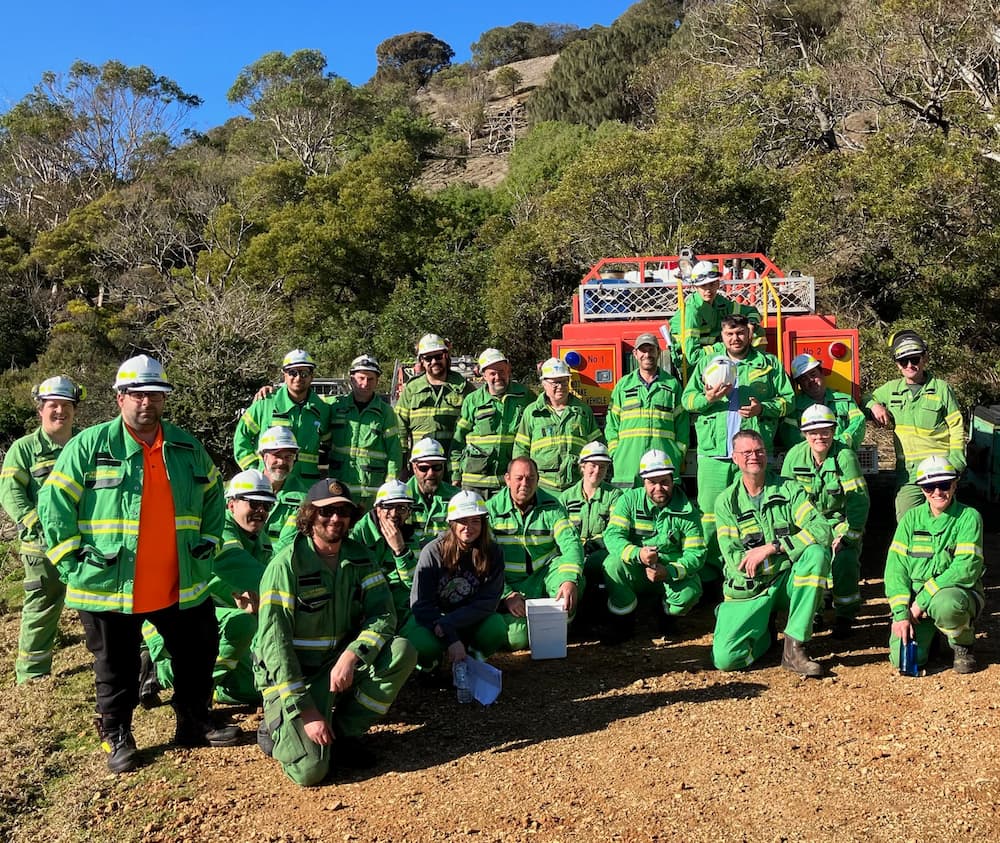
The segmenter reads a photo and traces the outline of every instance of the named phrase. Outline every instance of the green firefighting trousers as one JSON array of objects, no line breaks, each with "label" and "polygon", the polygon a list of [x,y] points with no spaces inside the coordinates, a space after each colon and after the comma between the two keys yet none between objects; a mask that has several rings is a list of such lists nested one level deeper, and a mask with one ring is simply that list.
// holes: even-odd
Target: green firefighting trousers
[{"label": "green firefighting trousers", "polygon": [[21,554],[24,571],[24,600],[22,608],[18,652],[15,663],[16,683],[22,683],[30,679],[50,674],[59,618],[64,604],[66,587],[59,578],[56,568],[46,557],[32,554]]}]

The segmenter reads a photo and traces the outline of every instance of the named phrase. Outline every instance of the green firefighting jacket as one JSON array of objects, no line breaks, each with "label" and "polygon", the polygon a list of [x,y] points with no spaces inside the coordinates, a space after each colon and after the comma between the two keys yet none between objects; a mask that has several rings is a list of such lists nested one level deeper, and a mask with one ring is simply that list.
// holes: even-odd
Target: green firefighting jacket
[{"label": "green firefighting jacket", "polygon": [[849,446],[835,440],[823,463],[817,467],[808,442],[802,442],[792,448],[785,457],[782,467],[782,477],[798,481],[808,498],[826,519],[834,539],[841,537],[850,545],[856,545],[862,535],[868,516],[870,501],[867,486],[856,455]]},{"label": "green firefighting jacket", "polygon": [[396,556],[381,534],[374,509],[364,515],[352,528],[350,535],[352,539],[367,548],[370,554],[382,570],[391,586],[400,586],[408,591],[412,588],[413,574],[418,560],[420,548],[413,536],[416,531],[410,526],[404,525],[403,536],[407,539],[407,533],[411,534],[404,551],[400,556]]},{"label": "green firefighting jacket", "polygon": [[338,562],[333,570],[316,554],[310,538],[301,534],[279,549],[267,568],[261,582],[261,601],[254,647],[256,684],[266,697],[280,696],[285,716],[291,719],[316,706],[308,692],[308,684],[321,673],[328,671],[343,652],[349,649],[367,669],[392,637],[396,626],[396,615],[387,579],[363,546],[349,539],[343,541]]},{"label": "green firefighting jacket", "polygon": [[410,522],[414,525],[414,532],[410,544],[417,558],[421,549],[438,536],[448,530],[447,515],[448,502],[461,490],[442,481],[434,494],[428,500],[420,493],[416,477],[411,477],[407,482],[407,488],[414,501],[411,510]]},{"label": "green firefighting jacket", "polygon": [[586,554],[605,547],[603,535],[614,506],[623,491],[606,482],[601,484],[590,499],[586,498],[583,491],[583,483],[582,479],[559,494],[559,501],[566,510],[570,521],[584,545]]},{"label": "green firefighting jacket", "polygon": [[698,572],[704,564],[707,551],[701,521],[701,513],[696,504],[689,500],[681,487],[675,484],[670,500],[661,508],[648,497],[644,488],[629,489],[623,494],[614,507],[605,535],[609,558],[618,559],[627,565],[641,567],[639,553],[643,546],[656,546],[660,563],[667,566],[671,580],[679,580]]},{"label": "green firefighting jacket", "polygon": [[[770,453],[780,419],[786,415],[794,399],[792,387],[788,378],[774,356],[751,347],[744,359],[737,361],[738,405],[746,406],[752,396],[762,404],[762,414],[756,417],[740,419],[740,429],[757,431],[763,438]],[[712,403],[707,400],[702,375],[704,368],[715,356],[726,356],[725,346],[721,343],[708,348],[697,364],[682,394],[683,405],[690,412],[698,414],[695,424],[699,455],[725,457],[729,453],[728,428],[729,397],[724,395]]]},{"label": "green firefighting jacket", "polygon": [[682,466],[689,442],[690,428],[688,413],[681,404],[681,385],[674,376],[661,370],[652,384],[647,386],[636,370],[623,377],[613,389],[605,425],[605,433],[613,464],[613,483],[633,486],[638,474],[639,465],[642,455],[653,448],[662,450],[670,456],[678,470]]},{"label": "green firefighting jacket", "polygon": [[[66,605],[77,610],[131,612],[143,477],[143,448],[126,430],[121,417],[87,428],[65,446],[39,495],[38,513],[44,528],[49,557],[67,584]],[[200,443],[188,433],[167,422],[162,422],[164,458],[173,496],[179,569],[179,602],[182,609],[199,604],[207,595],[215,552],[221,540],[224,517],[223,492],[220,475]]]},{"label": "green firefighting jacket", "polygon": [[399,425],[396,414],[386,401],[376,396],[361,410],[351,394],[336,397],[331,403],[331,438],[329,468],[329,476],[341,480],[351,491],[356,501],[360,497],[373,499],[379,487],[389,479],[399,475],[403,463]]},{"label": "green firefighting jacket", "polygon": [[209,587],[216,605],[227,608],[237,608],[232,593],[252,592],[259,594],[260,581],[272,551],[271,542],[265,527],[259,534],[250,533],[238,525],[227,508],[223,529],[222,542],[213,561],[213,576]]},{"label": "green firefighting jacket", "polygon": [[966,464],[964,451],[965,439],[962,415],[950,386],[945,381],[927,375],[925,383],[913,394],[903,378],[890,381],[875,390],[863,404],[868,412],[874,403],[883,404],[894,422],[894,438],[897,472],[911,481],[916,477],[916,468],[923,459],[935,455],[946,457],[961,473]]},{"label": "green firefighting jacket", "polygon": [[682,325],[680,308],[670,320],[670,329],[675,346],[680,347],[689,366],[695,366],[703,354],[713,355],[709,348],[721,340],[721,324],[724,317],[730,315],[745,315],[753,326],[759,325],[761,317],[757,308],[730,299],[721,293],[717,293],[712,302],[706,303],[698,292],[692,292],[685,298],[684,317]]},{"label": "green firefighting jacket", "polygon": [[571,582],[579,586],[583,584],[583,553],[582,544],[563,507],[555,497],[541,489],[536,490],[534,506],[523,515],[511,499],[509,490],[505,488],[487,502],[488,518],[495,537],[503,552],[505,567],[504,599],[516,590],[519,583],[544,566],[555,563],[562,582]]},{"label": "green firefighting jacket", "polygon": [[[749,598],[765,590],[777,576],[789,569],[809,546],[814,545],[829,548],[832,542],[831,531],[824,517],[813,505],[798,483],[768,475],[757,510],[748,495],[741,475],[721,493],[716,504],[716,515],[719,545],[724,561],[724,593],[727,599]],[[781,552],[772,554],[757,570],[754,578],[750,578],[738,567],[747,549],[776,541],[781,545]],[[827,586],[827,577],[810,577],[796,585]]]},{"label": "green firefighting jacket", "polygon": [[263,471],[256,449],[261,432],[273,426],[289,427],[294,435],[299,448],[298,456],[285,485],[306,490],[320,479],[319,460],[320,452],[327,449],[330,441],[331,407],[312,391],[302,404],[295,403],[291,398],[286,387],[282,386],[272,394],[253,402],[240,418],[234,436],[234,456],[242,471],[255,467]]},{"label": "green firefighting jacket", "polygon": [[923,610],[927,610],[931,600],[942,588],[958,586],[974,591],[984,599],[982,576],[984,568],[982,517],[976,509],[953,500],[948,508],[935,519],[926,502],[906,512],[897,527],[887,555],[885,574],[885,588],[893,621],[906,620],[912,596]]},{"label": "green firefighting jacket", "polygon": [[799,429],[802,413],[809,407],[817,403],[827,406],[836,416],[835,440],[841,442],[856,452],[863,442],[866,431],[864,414],[850,395],[826,389],[822,402],[816,402],[804,392],[797,391],[791,408],[788,414],[782,421],[777,437],[780,444],[789,449],[793,446],[804,441],[804,436]]},{"label": "green firefighting jacket", "polygon": [[301,506],[306,500],[307,492],[288,488],[287,478],[280,491],[275,493],[277,499],[269,515],[266,529],[272,546],[272,553],[276,551],[279,545],[294,537],[296,530],[296,520]]},{"label": "green firefighting jacket", "polygon": [[40,427],[33,432],[14,441],[6,453],[0,473],[0,504],[18,528],[21,555],[45,556],[46,546],[37,511],[38,494],[64,446],[56,444]]},{"label": "green firefighting jacket", "polygon": [[471,393],[464,399],[454,435],[454,444],[451,453],[451,478],[454,485],[467,488],[497,490],[503,485],[502,479],[512,458],[515,438],[524,411],[537,397],[522,384],[510,383],[502,396],[492,396],[485,385]]},{"label": "green firefighting jacket", "polygon": [[424,374],[410,380],[404,385],[395,409],[401,428],[401,437],[404,449],[409,450],[419,440],[426,437],[434,438],[442,445],[446,456],[451,453],[454,432],[460,415],[463,399],[474,389],[467,379],[457,372],[449,371],[445,383],[439,386],[432,386]]},{"label": "green firefighting jacket", "polygon": [[582,447],[589,442],[603,438],[590,407],[574,395],[569,396],[568,405],[560,415],[554,412],[546,397],[543,393],[525,409],[515,439],[513,457],[528,456],[537,464],[539,475],[539,485],[544,489],[556,494],[568,487],[580,478],[578,459]]}]

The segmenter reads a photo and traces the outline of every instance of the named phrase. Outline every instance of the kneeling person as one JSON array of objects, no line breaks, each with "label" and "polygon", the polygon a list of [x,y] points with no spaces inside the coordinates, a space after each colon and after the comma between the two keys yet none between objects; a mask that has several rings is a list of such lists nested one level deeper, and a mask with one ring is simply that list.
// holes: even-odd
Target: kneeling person
[{"label": "kneeling person", "polygon": [[705,560],[706,549],[701,522],[701,512],[686,496],[682,488],[674,483],[674,467],[668,455],[659,449],[645,452],[640,462],[639,473],[644,487],[626,491],[615,505],[604,537],[609,552],[603,566],[608,593],[608,608],[615,623],[610,644],[631,638],[639,596],[647,593],[659,595],[662,603],[661,630],[666,634],[673,633],[673,619],[688,612],[702,595],[702,586],[698,573]]},{"label": "kneeling person", "polygon": [[724,602],[718,607],[713,646],[713,662],[720,671],[747,668],[767,651],[770,645],[769,620],[776,610],[787,610],[782,667],[805,676],[821,676],[822,666],[808,657],[804,645],[812,636],[814,618],[829,578],[831,531],[825,520],[796,482],[766,476],[767,454],[763,438],[754,431],[741,431],[732,438],[733,460],[741,474],[719,495],[716,506],[719,543],[724,562],[723,581]]},{"label": "kneeling person", "polygon": [[319,784],[333,765],[361,767],[373,765],[374,759],[359,738],[385,714],[416,664],[416,652],[405,639],[392,636],[397,621],[387,580],[364,547],[347,537],[358,510],[345,486],[335,479],[320,481],[312,486],[299,513],[297,537],[278,551],[262,578],[258,636],[255,641],[255,678],[264,700],[264,722],[257,736],[262,749],[279,761],[288,776],[303,787]]}]

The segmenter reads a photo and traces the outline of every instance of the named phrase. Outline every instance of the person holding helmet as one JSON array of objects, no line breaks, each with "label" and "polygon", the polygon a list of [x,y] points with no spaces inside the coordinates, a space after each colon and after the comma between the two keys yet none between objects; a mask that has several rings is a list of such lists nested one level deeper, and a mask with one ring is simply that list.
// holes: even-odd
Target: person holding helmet
[{"label": "person holding helmet", "polygon": [[700,260],[691,269],[690,282],[696,289],[684,299],[683,322],[679,308],[670,321],[670,330],[674,340],[675,348],[679,348],[689,367],[694,367],[705,353],[722,339],[722,320],[728,315],[742,315],[749,321],[751,339],[760,324],[761,316],[757,308],[730,299],[719,291],[722,284],[722,273],[715,261]]},{"label": "person holding helmet", "polygon": [[410,594],[419,548],[414,538],[415,529],[410,517],[413,510],[414,498],[406,484],[398,480],[389,480],[377,489],[374,508],[361,517],[351,530],[350,537],[367,548],[387,578],[392,594],[397,617],[397,629],[401,628],[409,616]]},{"label": "person holding helmet", "polygon": [[395,413],[389,403],[376,394],[381,368],[373,356],[365,354],[355,358],[352,362],[349,371],[351,394],[336,397],[330,402],[332,410],[329,476],[338,478],[347,485],[361,506],[369,508],[373,502],[378,488],[387,481],[398,477],[403,467],[399,423]]},{"label": "person holding helmet", "polygon": [[676,634],[676,618],[688,613],[702,596],[702,585],[698,573],[704,563],[706,551],[699,510],[686,496],[680,484],[675,484],[675,467],[666,451],[653,449],[643,455],[638,469],[644,487],[626,490],[616,503],[605,531],[607,550],[604,571],[612,628],[604,643],[620,644],[633,636],[639,596],[649,593],[659,598],[661,606],[660,627],[664,635]]},{"label": "person holding helmet", "polygon": [[541,372],[543,394],[525,409],[515,439],[513,457],[528,456],[537,465],[540,487],[556,496],[580,478],[578,460],[582,447],[590,442],[602,440],[603,436],[590,407],[570,392],[571,371],[563,360],[551,358],[542,363]]},{"label": "person holding helmet", "polygon": [[414,645],[418,655],[418,666],[425,671],[434,670],[446,654],[448,663],[463,661],[471,649],[480,659],[493,655],[506,641],[506,625],[496,612],[504,585],[504,557],[489,528],[485,501],[475,491],[461,491],[449,501],[447,518],[449,529],[422,549],[414,574],[410,603],[412,614],[400,633]]},{"label": "person holding helmet", "polygon": [[956,492],[959,470],[946,457],[932,456],[920,461],[914,479],[925,503],[905,511],[897,527],[888,552],[885,571],[885,588],[892,617],[889,657],[892,664],[899,667],[899,641],[916,640],[918,665],[925,665],[936,629],[945,636],[954,653],[953,670],[964,675],[978,669],[974,653],[975,632],[974,624],[986,604],[982,578],[984,569],[982,517],[976,509],[958,502]]},{"label": "person holding helmet", "polygon": [[275,426],[263,432],[258,441],[257,450],[260,460],[260,470],[270,483],[275,500],[267,520],[267,536],[273,548],[277,548],[284,530],[290,536],[294,535],[294,525],[298,510],[305,499],[305,493],[299,489],[286,484],[298,457],[299,448],[295,436],[289,427]]},{"label": "person holding helmet", "polygon": [[607,555],[604,539],[604,534],[613,507],[621,495],[621,490],[605,481],[612,461],[607,448],[602,442],[590,442],[580,451],[579,464],[582,478],[559,495],[559,500],[566,510],[570,521],[583,544],[585,576],[588,582],[596,586],[602,582],[604,561]]},{"label": "person holding helmet", "polygon": [[[738,469],[731,457],[733,437],[738,431],[749,430],[760,434],[770,454],[781,418],[786,415],[794,399],[791,384],[775,356],[751,346],[751,328],[746,316],[728,315],[722,318],[722,343],[709,347],[696,365],[682,394],[682,401],[687,410],[696,415],[695,428],[698,447],[697,483],[698,489],[698,506],[702,513],[708,556],[701,572],[703,584],[718,579],[721,563],[715,524],[716,501],[721,493],[737,479]],[[706,385],[704,375],[717,356],[735,366],[736,382],[731,384]]]},{"label": "person holding helmet", "polygon": [[690,426],[688,414],[681,404],[681,384],[675,377],[660,367],[660,347],[655,333],[643,333],[636,338],[633,354],[637,368],[621,379],[613,388],[605,426],[605,433],[614,468],[612,482],[621,488],[633,488],[639,481],[638,468],[642,455],[653,448],[669,453],[673,465],[682,466],[690,438]]},{"label": "person holding helmet", "polygon": [[771,645],[771,621],[776,612],[787,611],[781,667],[806,677],[820,677],[824,669],[807,655],[806,645],[812,636],[815,615],[821,603],[830,572],[831,531],[827,523],[798,484],[768,474],[765,442],[757,431],[743,430],[735,435],[731,451],[741,475],[720,495],[717,506],[718,537],[725,564],[723,592],[725,600],[717,607],[712,656],[717,669],[729,671],[747,668],[764,655]]},{"label": "person holding helmet", "polygon": [[584,585],[582,544],[563,507],[554,496],[539,487],[538,470],[533,460],[524,456],[512,459],[505,476],[506,488],[486,502],[490,526],[503,552],[505,561],[505,579],[501,609],[506,628],[506,647],[511,650],[525,649],[528,645],[526,599],[553,597],[564,601],[569,622],[574,618]]},{"label": "person holding helmet", "polygon": [[447,503],[460,490],[443,480],[447,458],[442,444],[432,438],[425,438],[415,443],[412,449],[410,465],[413,475],[405,485],[413,502],[411,520],[414,530],[411,542],[414,552],[418,556],[421,549],[440,534],[447,530]]},{"label": "person holding helmet", "polygon": [[[234,475],[225,490],[227,510],[223,530],[222,544],[213,561],[213,575],[210,586],[219,632],[219,650],[213,673],[215,702],[239,705],[258,705],[261,699],[253,678],[250,649],[256,631],[260,581],[272,551],[266,528],[269,513],[276,500],[268,478],[254,468]],[[174,686],[172,662],[162,637],[148,621],[142,627],[148,651],[143,651],[140,675],[140,702],[146,709],[159,704],[159,692]]]},{"label": "person holding helmet", "polygon": [[782,476],[798,482],[809,499],[827,521],[832,533],[832,564],[834,620],[832,636],[837,639],[848,639],[861,605],[859,585],[861,542],[870,507],[870,498],[857,456],[852,448],[837,438],[839,420],[832,408],[815,403],[806,408],[801,417],[799,429],[806,439],[788,451],[782,466]]},{"label": "person holding helmet", "polygon": [[487,500],[503,486],[503,474],[512,457],[515,437],[524,411],[535,399],[535,394],[522,385],[511,381],[511,367],[505,355],[497,349],[487,347],[478,358],[478,367],[484,383],[464,399],[456,427],[451,455],[451,476],[453,485],[477,492]]},{"label": "person holding helmet", "polygon": [[77,405],[84,396],[84,389],[62,375],[48,378],[32,389],[40,424],[33,432],[14,441],[6,453],[0,473],[0,504],[17,527],[19,536],[19,552],[24,571],[24,601],[22,606],[17,655],[15,659],[15,679],[18,684],[50,675],[59,619],[65,600],[66,589],[55,566],[47,558],[45,541],[37,509],[39,492],[63,448],[75,433],[74,422]]},{"label": "person holding helmet", "polygon": [[797,425],[805,409],[813,405],[821,405],[831,409],[836,419],[835,438],[854,451],[858,451],[865,437],[865,417],[851,395],[827,389],[821,361],[809,354],[798,354],[790,363],[790,379],[797,389],[791,409],[782,422],[777,435],[778,441],[787,448],[791,448],[805,440]]},{"label": "person holding helmet", "polygon": [[79,611],[87,645],[95,661],[97,727],[113,773],[134,770],[139,761],[131,727],[138,696],[142,623],[147,620],[157,629],[173,659],[176,726],[174,743],[180,746],[230,746],[240,741],[236,727],[215,728],[209,710],[219,637],[210,590],[213,560],[221,540],[224,518],[223,491],[218,472],[200,441],[162,418],[167,394],[173,390],[159,362],[143,354],[123,362],[114,381],[120,415],[111,421],[88,428],[66,444],[39,495],[38,510],[49,554],[67,585],[66,605]]},{"label": "person holding helmet", "polygon": [[945,381],[934,377],[927,371],[928,349],[926,342],[914,331],[904,330],[890,336],[890,347],[901,377],[884,384],[862,400],[865,410],[876,423],[884,427],[892,426],[895,448],[897,493],[895,503],[896,518],[898,523],[906,511],[923,502],[923,494],[915,482],[917,466],[927,457],[938,456],[945,458],[961,473],[965,467],[965,434],[962,416],[953,392]]},{"label": "person holding helmet", "polygon": [[[421,439],[430,438],[440,443],[447,458],[452,449],[454,433],[460,416],[463,399],[474,390],[468,380],[459,373],[451,371],[449,345],[437,334],[426,334],[419,341],[417,351],[418,361],[423,367],[423,373],[413,378],[404,385],[395,409],[400,425],[404,451],[409,451],[413,444]],[[449,480],[448,467],[446,463],[444,480]]]},{"label": "person holding helmet", "polygon": [[257,446],[261,432],[273,426],[288,427],[294,435],[299,448],[297,459],[286,481],[288,488],[303,492],[320,477],[320,454],[327,451],[330,442],[332,417],[331,406],[314,393],[311,387],[316,365],[312,357],[303,349],[293,349],[282,360],[283,385],[272,393],[269,386],[262,389],[248,409],[243,413],[237,425],[234,437],[234,456],[241,469],[260,468]]},{"label": "person holding helmet", "polygon": [[349,538],[350,529],[360,513],[345,484],[332,478],[319,481],[310,490],[297,518],[297,535],[276,552],[262,578],[258,632],[254,645],[254,676],[263,696],[264,717],[257,734],[260,749],[279,762],[289,779],[302,786],[319,785],[334,765],[343,768],[370,768],[376,760],[361,738],[374,723],[383,718],[416,664],[416,651],[406,639],[394,636],[396,617],[388,581],[365,547]]}]

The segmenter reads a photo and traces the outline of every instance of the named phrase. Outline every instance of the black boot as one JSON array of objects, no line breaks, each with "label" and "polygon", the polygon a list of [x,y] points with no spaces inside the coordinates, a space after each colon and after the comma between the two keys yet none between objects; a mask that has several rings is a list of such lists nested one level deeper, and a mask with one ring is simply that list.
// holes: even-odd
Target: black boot
[{"label": "black boot", "polygon": [[130,726],[106,717],[96,717],[95,722],[101,742],[102,749],[108,754],[107,763],[109,770],[115,773],[132,772],[138,765],[137,748]]},{"label": "black boot", "polygon": [[831,635],[832,638],[838,640],[845,640],[850,638],[853,634],[853,619],[849,617],[836,616],[834,620]]},{"label": "black boot", "polygon": [[139,700],[144,709],[149,710],[162,704],[158,693],[163,689],[159,684],[155,668],[148,650],[144,645],[140,650]]},{"label": "black boot", "polygon": [[174,740],[175,745],[188,748],[207,746],[217,747],[234,746],[240,742],[241,732],[237,726],[216,726],[207,707],[197,710],[179,705],[175,703],[176,729]]},{"label": "black boot", "polygon": [[782,667],[806,677],[820,677],[823,672],[822,666],[817,662],[810,659],[802,642],[790,637],[786,633],[784,639],[784,649],[781,663]]},{"label": "black boot", "polygon": [[270,731],[268,728],[266,720],[262,718],[261,722],[258,727],[257,734],[257,740],[258,746],[265,755],[269,757],[273,756],[274,741]]},{"label": "black boot", "polygon": [[974,654],[972,645],[966,646],[952,643],[951,646],[954,652],[953,670],[959,674],[968,674],[976,672],[978,665]]}]

